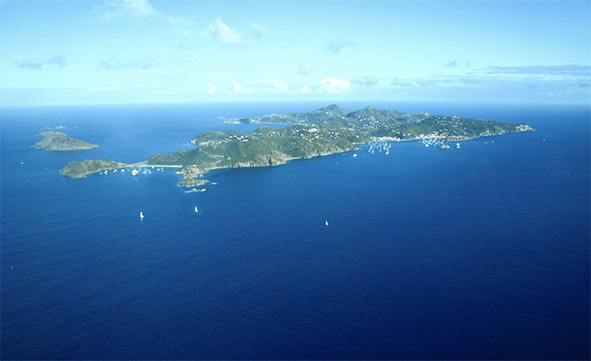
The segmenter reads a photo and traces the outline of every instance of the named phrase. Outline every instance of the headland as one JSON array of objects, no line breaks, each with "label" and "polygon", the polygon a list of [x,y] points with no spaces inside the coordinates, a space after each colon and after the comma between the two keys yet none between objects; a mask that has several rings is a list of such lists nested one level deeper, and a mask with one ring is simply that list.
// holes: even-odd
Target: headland
[{"label": "headland", "polygon": [[35,147],[39,149],[44,149],[52,151],[61,151],[84,150],[92,149],[98,147],[98,145],[90,143],[69,137],[65,134],[60,132],[50,131],[45,131],[37,135],[44,137],[44,139],[34,144],[34,148]]}]

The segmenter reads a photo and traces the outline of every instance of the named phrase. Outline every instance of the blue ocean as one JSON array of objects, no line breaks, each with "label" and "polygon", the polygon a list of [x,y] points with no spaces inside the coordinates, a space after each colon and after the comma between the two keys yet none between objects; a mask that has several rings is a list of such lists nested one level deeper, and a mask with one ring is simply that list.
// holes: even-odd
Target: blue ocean
[{"label": "blue ocean", "polygon": [[[153,154],[194,148],[188,141],[201,132],[230,129],[249,133],[257,124],[227,124],[222,118],[309,111],[328,105],[324,103],[235,103],[28,107],[1,108],[1,359],[176,359],[590,359],[590,108],[585,106],[351,102],[337,104],[351,111],[366,107],[527,123],[538,130],[463,141],[459,149],[442,150],[414,141],[363,146],[352,152],[289,162],[275,167],[215,170],[205,175],[211,182],[202,193],[187,193],[176,184],[181,180],[172,168],[136,174],[126,171],[72,179],[60,176],[58,171],[73,160],[108,159],[134,164]],[[53,152],[32,148],[44,127],[58,128],[69,136],[100,145],[96,150]]]}]

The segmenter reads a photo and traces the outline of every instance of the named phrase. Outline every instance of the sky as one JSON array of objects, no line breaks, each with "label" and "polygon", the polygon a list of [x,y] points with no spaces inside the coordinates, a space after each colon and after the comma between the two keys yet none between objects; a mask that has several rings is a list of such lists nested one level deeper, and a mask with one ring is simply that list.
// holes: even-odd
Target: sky
[{"label": "sky", "polygon": [[155,0],[55,1],[0,0],[0,106],[241,101],[420,101],[457,102],[591,104],[591,1],[531,1],[527,0],[465,1],[335,1],[244,1],[159,1]]}]

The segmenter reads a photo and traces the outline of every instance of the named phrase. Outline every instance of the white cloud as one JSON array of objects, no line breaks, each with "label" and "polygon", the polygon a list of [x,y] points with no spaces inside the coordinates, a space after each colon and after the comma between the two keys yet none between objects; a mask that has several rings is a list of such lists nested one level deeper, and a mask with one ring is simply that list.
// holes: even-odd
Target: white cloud
[{"label": "white cloud", "polygon": [[263,80],[256,81],[260,84],[268,84],[272,85],[271,91],[272,90],[278,90],[284,92],[288,92],[289,90],[286,84],[280,83],[282,82],[278,79],[267,79]]},{"label": "white cloud", "polygon": [[364,75],[363,78],[363,80],[358,79],[354,79],[353,81],[354,83],[364,85],[369,87],[371,86],[375,86],[380,84],[378,80],[374,77],[368,75]]},{"label": "white cloud", "polygon": [[111,0],[109,1],[105,1],[105,5],[98,10],[102,12],[98,17],[98,20],[103,21],[108,21],[128,16],[140,18],[153,15],[157,13],[149,2],[148,0]]},{"label": "white cloud", "polygon": [[413,83],[412,83],[408,81],[399,79],[398,77],[394,77],[390,83],[390,85],[396,87],[400,87],[413,86]]},{"label": "white cloud", "polygon": [[324,92],[336,94],[345,93],[350,90],[350,82],[346,80],[342,80],[334,78],[329,77],[325,77],[321,82],[321,91]]},{"label": "white cloud", "polygon": [[287,92],[288,90],[288,89],[287,85],[283,84],[274,84],[274,87],[279,90],[282,91]]},{"label": "white cloud", "polygon": [[251,83],[241,83],[233,82],[228,86],[222,86],[221,90],[217,85],[209,84],[206,93],[211,95],[222,94],[307,94],[319,93],[340,94],[350,92],[351,81],[328,77],[312,84],[292,83],[285,84],[279,79],[267,79],[257,80]]},{"label": "white cloud", "polygon": [[236,83],[233,83],[233,89],[235,93],[255,93],[256,91],[251,87],[243,88],[240,84]]},{"label": "white cloud", "polygon": [[207,94],[214,95],[220,92],[219,91],[217,87],[217,86],[210,84],[208,84],[208,90],[206,92]]},{"label": "white cloud", "polygon": [[313,90],[309,88],[308,85],[305,85],[301,87],[299,91],[301,93],[311,93],[312,91]]},{"label": "white cloud", "polygon": [[217,18],[215,23],[210,23],[207,30],[203,35],[208,39],[214,38],[220,41],[225,43],[240,44],[245,44],[250,41],[237,32],[232,30],[226,25],[221,22],[220,18]]}]

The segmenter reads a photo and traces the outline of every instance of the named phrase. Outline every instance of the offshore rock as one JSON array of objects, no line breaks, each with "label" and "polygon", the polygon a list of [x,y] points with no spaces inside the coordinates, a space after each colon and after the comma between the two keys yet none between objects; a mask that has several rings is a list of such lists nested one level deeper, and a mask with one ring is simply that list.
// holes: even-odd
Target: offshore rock
[{"label": "offshore rock", "polygon": [[191,178],[186,178],[177,184],[179,185],[179,186],[187,188],[192,188],[201,186],[208,183],[209,182],[208,180]]}]

